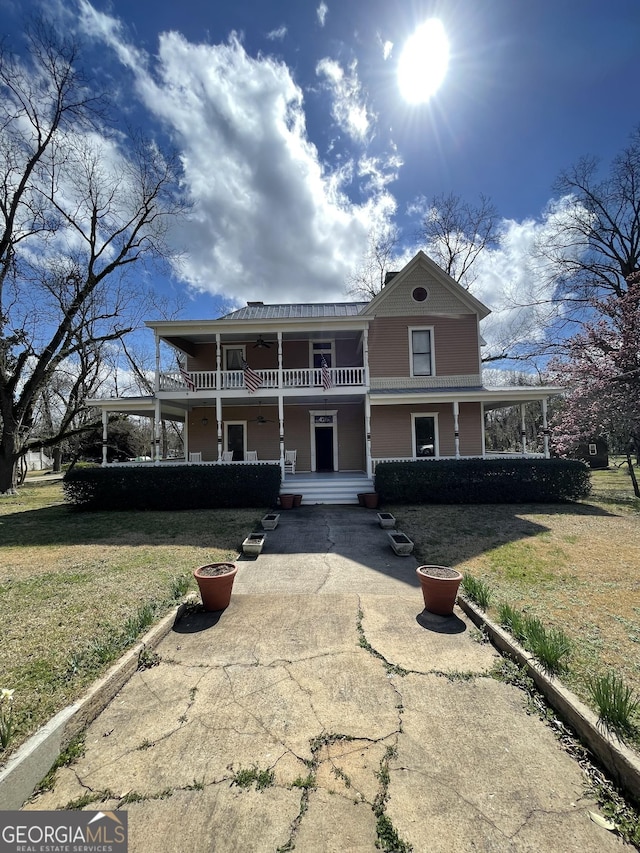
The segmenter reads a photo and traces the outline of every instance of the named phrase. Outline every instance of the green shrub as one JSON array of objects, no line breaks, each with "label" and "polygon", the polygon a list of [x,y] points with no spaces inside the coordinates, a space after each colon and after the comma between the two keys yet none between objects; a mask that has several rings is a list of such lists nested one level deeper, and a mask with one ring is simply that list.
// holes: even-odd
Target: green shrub
[{"label": "green shrub", "polygon": [[176,510],[275,506],[278,497],[281,479],[280,467],[274,464],[256,465],[229,465],[222,465],[120,466],[92,469],[73,469],[64,476],[63,485],[65,500],[79,510]]},{"label": "green shrub", "polygon": [[375,474],[375,487],[382,502],[403,504],[418,503],[555,503],[582,499],[590,493],[590,470],[586,464],[578,460],[556,459],[450,459],[378,463]]}]

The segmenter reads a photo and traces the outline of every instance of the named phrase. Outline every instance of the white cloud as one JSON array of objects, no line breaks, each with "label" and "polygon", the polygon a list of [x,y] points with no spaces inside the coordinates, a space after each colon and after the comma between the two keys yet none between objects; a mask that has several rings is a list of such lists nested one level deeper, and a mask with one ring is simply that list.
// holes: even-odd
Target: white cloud
[{"label": "white cloud", "polygon": [[328,7],[325,2],[321,2],[316,11],[317,18],[319,23],[321,27],[324,27],[326,19],[328,12]]},{"label": "white cloud", "polygon": [[346,73],[337,61],[324,57],[316,66],[316,74],[325,80],[325,85],[331,92],[333,98],[332,115],[339,127],[353,139],[361,143],[365,142],[370,134],[371,124],[367,108],[364,102],[362,88],[357,76],[357,62],[353,62]]},{"label": "white cloud", "polygon": [[[125,42],[119,25],[103,15],[85,15],[85,29],[113,48],[120,60],[134,72],[135,92],[154,118],[165,123],[179,149],[184,169],[185,187],[193,202],[191,218],[174,238],[186,251],[178,274],[196,289],[239,301],[258,298],[266,301],[317,301],[342,298],[346,277],[365,252],[371,222],[393,215],[395,204],[386,189],[383,164],[368,164],[364,176],[347,159],[336,169],[322,163],[306,132],[303,95],[286,65],[270,57],[250,57],[235,34],[224,44],[193,44],[177,32],[162,34],[154,61]],[[347,183],[360,180],[369,187],[362,203],[356,204],[346,196]],[[358,128],[357,109],[347,119]],[[360,117],[361,133],[367,125],[366,113]]]},{"label": "white cloud", "polygon": [[267,33],[266,38],[273,41],[282,41],[287,34],[287,27],[283,25]]},{"label": "white cloud", "polygon": [[387,40],[382,43],[383,60],[384,58],[385,62],[391,55],[393,48],[393,42]]}]

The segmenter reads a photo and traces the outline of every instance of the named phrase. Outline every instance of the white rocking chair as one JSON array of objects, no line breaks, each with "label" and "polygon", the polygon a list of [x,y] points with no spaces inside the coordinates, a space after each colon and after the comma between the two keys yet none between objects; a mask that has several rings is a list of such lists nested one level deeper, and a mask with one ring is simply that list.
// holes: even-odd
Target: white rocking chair
[{"label": "white rocking chair", "polygon": [[189,462],[194,463],[201,463],[202,461],[202,452],[190,452],[189,455]]},{"label": "white rocking chair", "polygon": [[256,462],[258,461],[257,456],[257,451],[246,451],[245,457],[245,461],[250,462]]},{"label": "white rocking chair", "polygon": [[285,473],[295,474],[296,461],[297,455],[297,450],[286,450],[284,459]]},{"label": "white rocking chair", "polygon": [[229,463],[233,461],[233,451],[223,451],[222,454],[222,462],[227,463]]}]

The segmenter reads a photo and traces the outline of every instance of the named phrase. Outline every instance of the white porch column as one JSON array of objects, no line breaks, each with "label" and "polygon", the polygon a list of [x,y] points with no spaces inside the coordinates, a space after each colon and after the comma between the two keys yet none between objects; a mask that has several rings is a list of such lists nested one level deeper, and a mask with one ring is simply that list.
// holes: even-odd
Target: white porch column
[{"label": "white porch column", "polygon": [[219,332],[216,333],[216,388],[219,393],[222,388],[221,376],[222,364],[221,339],[221,336]]},{"label": "white porch column", "polygon": [[102,409],[102,467],[105,467],[107,464],[107,452],[108,430],[108,413],[106,409]]},{"label": "white porch column", "polygon": [[459,401],[455,400],[453,402],[454,430],[455,459],[460,459],[460,451],[459,428]]},{"label": "white porch column", "polygon": [[526,409],[526,405],[522,402],[520,407],[521,411],[521,435],[522,455],[526,454],[527,447],[526,436],[526,423],[525,419]]},{"label": "white porch column", "polygon": [[156,395],[160,389],[160,340],[159,336],[156,331],[155,338],[155,355],[156,363],[155,378],[155,382],[154,384]]},{"label": "white porch column", "polygon": [[157,465],[160,461],[161,457],[161,424],[160,399],[155,399],[155,407],[153,431],[154,443],[154,460]]},{"label": "white porch column", "polygon": [[222,460],[223,444],[223,431],[222,408],[222,401],[219,395],[216,398],[216,411],[217,433],[217,458],[219,462]]},{"label": "white porch column", "polygon": [[366,471],[367,477],[371,478],[373,473],[371,449],[371,408],[370,399],[367,393],[365,397],[365,429],[366,443],[365,447],[366,455]]},{"label": "white porch column", "polygon": [[[284,457],[285,451],[284,417],[284,405],[282,392],[280,392],[278,396],[278,408],[279,430],[279,457],[282,479],[284,479],[285,475]],[[279,363],[281,358],[280,341],[279,342]],[[280,380],[282,371],[280,367]]]},{"label": "white porch column", "polygon": [[277,344],[278,350],[277,354],[278,360],[278,388],[283,388],[283,339],[282,332],[278,330],[277,335]]},{"label": "white porch column", "polygon": [[544,455],[546,459],[550,458],[549,436],[548,421],[548,413],[547,409],[548,405],[548,399],[543,397],[542,404],[543,434],[544,438]]},{"label": "white porch column", "polygon": [[368,345],[368,328],[365,328],[363,332],[363,355],[364,375],[364,379],[366,387],[369,388],[369,369],[368,358],[369,354]]}]

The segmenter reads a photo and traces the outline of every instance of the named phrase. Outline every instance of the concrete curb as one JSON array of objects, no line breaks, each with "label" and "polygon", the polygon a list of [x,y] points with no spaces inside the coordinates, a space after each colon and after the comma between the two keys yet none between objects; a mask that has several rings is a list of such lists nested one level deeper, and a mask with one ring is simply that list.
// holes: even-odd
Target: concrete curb
[{"label": "concrete curb", "polygon": [[587,748],[595,755],[614,782],[630,796],[636,803],[640,804],[640,758],[624,745],[599,728],[597,716],[554,677],[546,674],[531,654],[518,644],[512,636],[489,620],[486,614],[469,601],[459,596],[457,603],[477,627],[484,628],[495,646],[512,658],[525,669],[549,704],[571,728]]},{"label": "concrete curb", "polygon": [[58,756],[68,745],[73,738],[93,721],[137,670],[139,655],[144,649],[154,649],[170,631],[175,623],[183,614],[189,602],[184,602],[176,607],[151,629],[107,671],[105,675],[91,686],[79,700],[63,709],[21,746],[0,771],[0,810],[13,810],[21,807],[50,769]]}]

